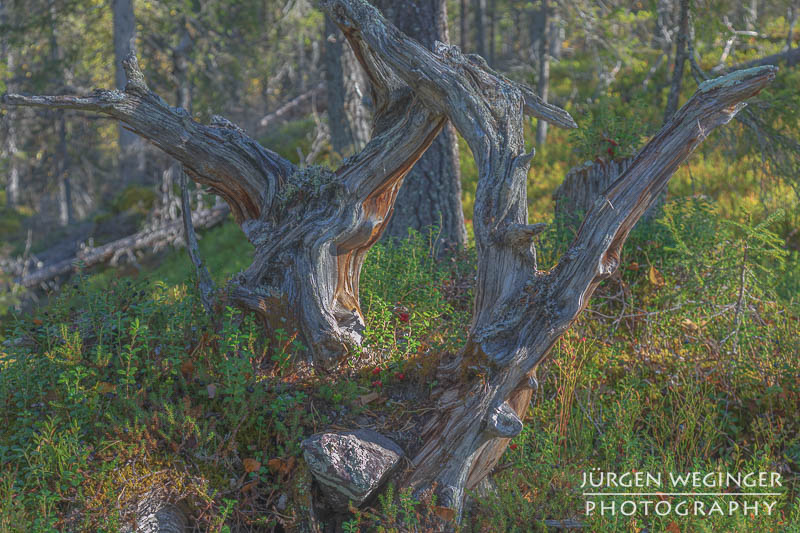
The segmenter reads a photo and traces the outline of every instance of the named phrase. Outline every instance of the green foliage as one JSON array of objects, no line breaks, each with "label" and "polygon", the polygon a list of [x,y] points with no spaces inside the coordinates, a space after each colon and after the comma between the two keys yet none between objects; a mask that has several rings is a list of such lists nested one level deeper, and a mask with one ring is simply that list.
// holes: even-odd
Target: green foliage
[{"label": "green foliage", "polygon": [[584,116],[577,118],[582,127],[570,132],[570,140],[580,161],[592,161],[596,159],[609,160],[629,157],[635,154],[643,143],[643,139],[650,134],[648,123],[644,120],[647,116],[645,100],[641,99],[623,105],[610,97],[604,96],[590,106],[586,106]]},{"label": "green foliage", "polygon": [[407,360],[448,350],[456,350],[463,338],[463,331],[453,325],[467,321],[466,309],[454,307],[445,297],[443,290],[458,271],[443,269],[433,256],[434,230],[426,237],[411,231],[408,239],[390,244],[380,243],[373,247],[365,261],[361,278],[361,301],[366,320],[365,340],[363,348],[380,362],[388,362],[395,367],[402,367]]},{"label": "green foliage", "polygon": [[[80,278],[46,308],[5,322],[0,359],[0,402],[7,406],[0,428],[0,530],[115,530],[125,506],[155,485],[174,486],[204,528],[222,530],[243,513],[262,524],[298,525],[306,515],[308,474],[299,457],[301,437],[330,424],[352,427],[352,415],[403,416],[405,410],[392,401],[362,405],[359,399],[371,391],[390,398],[425,397],[440,355],[461,346],[472,300],[467,280],[474,278],[474,252],[435,260],[430,252],[434,238],[414,234],[394,246],[376,245],[364,266],[361,295],[367,324],[365,347],[340,374],[322,377],[298,374],[287,363],[303,357],[306,349],[285,331],[268,341],[252,317],[226,308],[218,328],[211,327],[195,294],[182,284],[192,266],[176,259],[165,261],[160,271],[177,282]],[[756,225],[729,221],[710,202],[695,200],[669,203],[659,219],[639,226],[631,235],[620,276],[605,282],[572,332],[556,345],[551,360],[539,369],[539,388],[522,434],[515,439],[495,480],[497,490],[478,497],[463,526],[467,530],[529,531],[544,518],[583,517],[580,477],[588,469],[665,471],[735,469],[784,471],[800,462],[796,355],[800,351],[794,286],[783,286],[792,263],[770,229],[779,222],[779,212]],[[403,531],[438,522],[435,501],[416,501],[410,493],[386,490],[374,508],[356,511],[343,527],[350,531]],[[248,244],[229,244],[233,229],[223,227],[205,234],[202,244],[221,270],[231,272],[241,259],[231,251]],[[796,483],[785,476],[785,496],[779,497],[778,512],[758,525],[781,530],[798,525]],[[590,518],[591,530],[665,529],[670,522],[659,517],[607,518]],[[746,517],[694,518],[677,519],[682,530],[749,530]],[[278,514],[255,494],[286,494],[286,509]],[[540,250],[552,262],[565,243]],[[737,312],[744,264],[746,298]]]},{"label": "green foliage", "polygon": [[[16,234],[21,234],[23,229],[23,224],[26,217],[26,210],[17,209],[6,206],[0,194],[0,234],[5,237],[9,237]],[[1,240],[0,244],[4,244]]]},{"label": "green foliage", "polygon": [[[310,152],[314,138],[316,124],[311,117],[303,119],[297,120],[287,122],[269,130],[260,140],[264,146],[266,146],[288,160],[298,163],[299,159],[298,153],[307,154]],[[324,151],[322,155],[330,155],[329,151]]]},{"label": "green foliage", "polygon": [[114,198],[111,203],[111,207],[114,213],[132,212],[142,215],[146,215],[151,211],[156,200],[156,195],[152,188],[138,185],[132,185],[127,187]]}]

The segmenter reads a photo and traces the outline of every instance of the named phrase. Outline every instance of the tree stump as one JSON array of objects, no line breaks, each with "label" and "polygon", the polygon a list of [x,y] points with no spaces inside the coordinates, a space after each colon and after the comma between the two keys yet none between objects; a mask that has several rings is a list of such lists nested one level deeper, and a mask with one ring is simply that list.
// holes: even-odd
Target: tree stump
[{"label": "tree stump", "polygon": [[[634,157],[605,161],[588,161],[569,170],[563,182],[552,195],[555,202],[555,220],[557,224],[577,230],[584,217],[608,188],[626,171],[633,161]],[[663,193],[653,205],[648,208],[643,217],[648,220],[653,217],[664,202]]]}]

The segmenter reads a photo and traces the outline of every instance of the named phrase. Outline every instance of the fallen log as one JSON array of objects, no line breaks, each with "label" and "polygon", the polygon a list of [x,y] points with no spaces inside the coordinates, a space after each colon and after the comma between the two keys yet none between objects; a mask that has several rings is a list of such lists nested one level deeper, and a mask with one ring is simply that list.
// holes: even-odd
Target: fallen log
[{"label": "fallen log", "polygon": [[[17,274],[14,282],[26,288],[33,288],[44,282],[51,280],[62,275],[77,272],[79,268],[85,268],[105,263],[115,264],[122,255],[131,255],[136,251],[148,248],[160,247],[183,239],[184,231],[182,219],[157,228],[144,230],[130,236],[96,247],[88,247],[81,250],[74,256],[50,265],[44,266],[32,272],[21,275]],[[224,220],[229,212],[229,208],[225,205],[193,213],[192,218],[193,225],[198,228],[211,228]]]},{"label": "fallen log", "polygon": [[800,48],[796,47],[771,55],[759,58],[719,69],[717,68],[712,69],[711,72],[716,75],[723,74],[728,74],[739,70],[746,69],[768,65],[778,65],[784,62],[788,68],[800,63]]}]

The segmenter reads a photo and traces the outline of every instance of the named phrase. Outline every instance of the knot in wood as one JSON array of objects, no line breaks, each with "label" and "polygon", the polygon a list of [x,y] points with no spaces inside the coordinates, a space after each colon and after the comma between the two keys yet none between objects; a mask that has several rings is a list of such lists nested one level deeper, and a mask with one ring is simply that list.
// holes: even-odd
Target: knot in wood
[{"label": "knot in wood", "polygon": [[500,406],[494,409],[489,415],[487,422],[487,433],[495,437],[504,438],[512,438],[520,434],[523,428],[523,424],[512,407],[507,402],[503,402]]}]

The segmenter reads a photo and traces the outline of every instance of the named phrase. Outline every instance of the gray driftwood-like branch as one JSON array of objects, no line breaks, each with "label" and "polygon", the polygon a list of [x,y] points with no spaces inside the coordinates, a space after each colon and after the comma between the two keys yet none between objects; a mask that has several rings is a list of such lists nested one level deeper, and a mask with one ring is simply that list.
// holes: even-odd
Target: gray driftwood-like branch
[{"label": "gray driftwood-like branch", "polygon": [[187,183],[186,174],[181,169],[180,177],[182,217],[186,246],[191,260],[195,268],[201,300],[210,318],[213,318],[213,306],[215,286],[207,269],[200,255],[198,242],[193,223],[191,205]]},{"label": "gray driftwood-like branch", "polygon": [[634,158],[630,165],[594,202],[569,249],[550,272],[537,269],[532,238],[542,228],[528,224],[526,185],[532,154],[525,151],[522,120],[526,113],[562,127],[576,127],[569,113],[536,97],[533,91],[492,71],[480,57],[462,54],[458,48],[439,43],[432,52],[398,30],[365,0],[322,0],[321,6],[342,30],[369,79],[374,111],[371,142],[334,172],[317,166],[298,170],[229,124],[201,125],[149,92],[131,59],[126,92],[99,92],[85,98],[9,96],[9,103],[77,108],[103,112],[119,119],[181,161],[191,178],[207,185],[227,200],[255,250],[253,264],[232,282],[230,294],[238,303],[261,314],[268,329],[296,323],[317,364],[329,364],[362,340],[363,319],[358,299],[359,276],[364,257],[385,227],[404,177],[449,119],[471,147],[479,173],[473,220],[478,259],[473,316],[465,346],[439,368],[440,386],[432,400],[437,405],[420,434],[420,445],[405,451],[412,461],[398,480],[399,488],[410,487],[418,496],[435,491],[438,504],[461,514],[465,490],[476,486],[493,468],[511,438],[519,433],[535,385],[535,369],[587,305],[597,285],[619,268],[621,249],[633,225],[655,201],[676,169],[715,128],[729,121],[748,100],[774,79],[777,69],[771,65],[738,72],[704,83]]},{"label": "gray driftwood-like branch", "polygon": [[[133,235],[116,240],[101,246],[84,248],[74,256],[23,274],[13,281],[26,288],[34,288],[44,283],[64,275],[76,272],[81,267],[86,268],[110,262],[124,255],[131,255],[140,250],[150,249],[169,244],[181,239],[184,229],[182,222],[176,221],[155,229],[149,229],[141,231]],[[210,228],[223,221],[230,212],[226,206],[196,212],[192,215],[193,225],[202,228]]]},{"label": "gray driftwood-like branch", "polygon": [[721,69],[712,69],[712,74],[727,74],[739,70],[752,68],[760,66],[785,64],[788,68],[800,64],[800,47],[794,47],[779,53],[774,54]]},{"label": "gray driftwood-like branch", "polygon": [[295,118],[307,115],[313,111],[315,107],[318,112],[325,111],[327,107],[326,86],[323,81],[312,89],[297,96],[261,118],[259,125],[263,128],[268,128]]},{"label": "gray driftwood-like branch", "polygon": [[131,54],[124,62],[128,80],[125,90],[97,90],[86,96],[23,96],[14,94],[4,95],[3,104],[91,111],[114,117],[135,133],[148,140],[179,161],[191,178],[225,199],[238,222],[257,219],[263,211],[271,209],[281,182],[294,172],[294,165],[276,154],[264,148],[229,122],[217,116],[211,125],[203,125],[193,120],[186,110],[172,107],[147,88],[135,56]]}]

